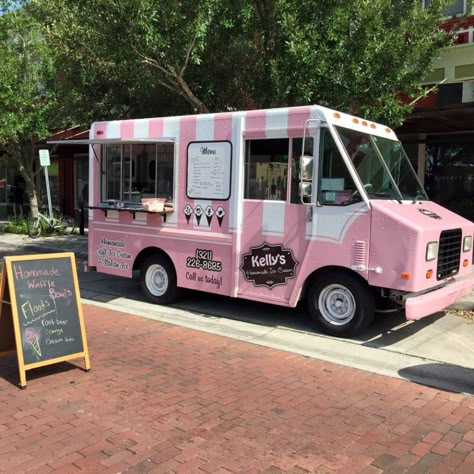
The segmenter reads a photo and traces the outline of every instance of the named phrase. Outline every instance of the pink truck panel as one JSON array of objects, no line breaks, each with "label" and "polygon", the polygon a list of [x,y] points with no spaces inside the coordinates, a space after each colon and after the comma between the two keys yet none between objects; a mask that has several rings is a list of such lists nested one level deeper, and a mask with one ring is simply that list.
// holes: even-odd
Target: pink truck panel
[{"label": "pink truck panel", "polygon": [[[442,281],[436,281],[436,272],[437,260],[429,261],[425,259],[427,243],[439,241],[442,230],[457,229],[462,229],[462,235],[473,235],[474,231],[473,223],[432,202],[426,202],[414,204],[407,203],[402,205],[391,201],[372,201],[372,226],[370,260],[370,267],[381,267],[383,271],[379,274],[374,272],[370,273],[369,280],[371,285],[408,291],[417,292],[438,285]],[[472,250],[465,253],[461,251],[458,277],[467,276],[471,271]],[[426,274],[430,269],[433,273],[432,279],[427,279]],[[462,263],[465,259],[469,259],[469,265],[465,268]],[[407,279],[402,278],[402,273],[408,273],[411,277]]]},{"label": "pink truck panel", "polygon": [[411,297],[407,299],[405,308],[406,314],[406,318],[409,320],[417,320],[443,310],[463,297],[470,293],[474,284],[474,278],[470,277],[450,284],[438,290],[415,297]]}]

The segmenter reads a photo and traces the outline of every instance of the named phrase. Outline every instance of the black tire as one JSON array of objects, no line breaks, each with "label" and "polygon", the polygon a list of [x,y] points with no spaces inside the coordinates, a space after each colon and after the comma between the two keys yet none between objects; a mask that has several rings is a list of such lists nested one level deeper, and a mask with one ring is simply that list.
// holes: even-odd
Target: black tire
[{"label": "black tire", "polygon": [[74,219],[70,217],[64,217],[62,220],[63,226],[64,224],[63,230],[63,234],[65,235],[69,235],[73,233],[75,228]]},{"label": "black tire", "polygon": [[158,254],[147,257],[140,268],[140,282],[142,290],[146,298],[151,302],[157,304],[169,304],[176,300],[178,296],[177,280],[175,268],[168,258]]},{"label": "black tire", "polygon": [[28,219],[27,223],[28,229],[28,235],[32,238],[37,238],[41,235],[42,229],[41,222],[39,218],[32,218],[31,215]]},{"label": "black tire", "polygon": [[356,277],[341,271],[333,271],[322,275],[316,278],[310,287],[307,296],[308,309],[313,319],[319,328],[330,335],[348,337],[356,335],[371,324],[374,318],[375,308],[375,301],[373,293],[367,284]]}]

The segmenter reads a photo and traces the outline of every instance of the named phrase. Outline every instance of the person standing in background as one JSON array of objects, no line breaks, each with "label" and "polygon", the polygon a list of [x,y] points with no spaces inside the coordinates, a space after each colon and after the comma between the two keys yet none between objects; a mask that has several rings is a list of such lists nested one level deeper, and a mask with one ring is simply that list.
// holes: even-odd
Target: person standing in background
[{"label": "person standing in background", "polygon": [[12,192],[13,196],[13,212],[14,218],[23,218],[23,207],[24,191],[23,180],[20,178],[16,178],[15,181]]}]

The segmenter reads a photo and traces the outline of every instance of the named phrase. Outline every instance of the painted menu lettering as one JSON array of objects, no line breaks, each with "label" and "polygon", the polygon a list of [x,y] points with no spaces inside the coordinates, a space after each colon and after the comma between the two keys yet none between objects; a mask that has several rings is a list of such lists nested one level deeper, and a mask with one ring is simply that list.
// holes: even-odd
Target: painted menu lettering
[{"label": "painted menu lettering", "polygon": [[126,242],[123,240],[111,240],[103,236],[99,239],[100,245],[95,247],[95,253],[98,257],[97,261],[97,265],[109,268],[115,268],[121,270],[129,270],[130,264],[128,261],[132,260],[132,254],[126,250]]},{"label": "painted menu lettering", "polygon": [[[204,249],[196,249],[194,257],[187,257],[186,262],[186,267],[193,269],[202,270],[213,272],[222,272],[222,262],[214,259],[214,254],[212,250]],[[186,274],[186,279],[190,281],[209,284],[215,286],[218,291],[223,284],[223,280],[222,276],[215,276],[211,274],[199,274],[195,271],[188,271]]]},{"label": "painted menu lettering", "polygon": [[230,182],[232,151],[232,147],[230,142],[222,141],[215,142],[198,142],[190,143],[188,147],[187,166],[187,196],[191,199],[212,199],[225,200],[229,198],[230,194]]},{"label": "painted menu lettering", "polygon": [[17,301],[20,328],[22,336],[22,343],[26,361],[30,363],[43,360],[49,357],[53,358],[64,353],[74,353],[80,351],[82,347],[77,322],[74,318],[75,306],[74,282],[70,274],[71,270],[65,267],[63,262],[59,263],[59,259],[53,262],[39,260],[32,262],[13,262],[12,267],[12,272]]}]

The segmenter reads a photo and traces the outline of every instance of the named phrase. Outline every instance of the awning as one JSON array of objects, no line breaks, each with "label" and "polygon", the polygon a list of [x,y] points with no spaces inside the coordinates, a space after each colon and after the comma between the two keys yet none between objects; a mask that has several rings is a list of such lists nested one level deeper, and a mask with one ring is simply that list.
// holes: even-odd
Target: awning
[{"label": "awning", "polygon": [[138,144],[147,143],[151,144],[156,143],[174,143],[175,140],[172,138],[139,138],[131,139],[111,138],[109,139],[106,138],[102,139],[71,139],[46,141],[47,144],[66,145],[98,145],[102,144],[109,145],[132,144]]},{"label": "awning", "polygon": [[402,141],[416,141],[423,142],[443,139],[452,140],[453,135],[456,135],[456,141],[461,140],[465,137],[468,141],[472,142],[474,131],[474,103],[466,103],[452,106],[448,106],[435,108],[421,108],[416,110],[407,117],[403,125],[396,130],[397,134]]}]

